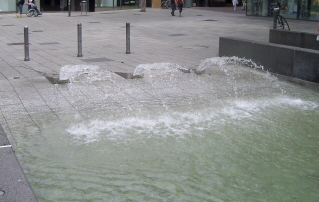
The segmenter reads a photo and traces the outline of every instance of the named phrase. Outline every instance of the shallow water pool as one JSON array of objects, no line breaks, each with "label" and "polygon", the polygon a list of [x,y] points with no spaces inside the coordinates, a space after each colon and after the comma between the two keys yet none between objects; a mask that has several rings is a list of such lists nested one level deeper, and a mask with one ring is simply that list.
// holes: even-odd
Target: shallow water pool
[{"label": "shallow water pool", "polygon": [[[145,64],[138,67],[145,77],[128,81],[110,72],[104,72],[97,67],[78,66],[78,71],[68,72],[68,66],[64,70],[72,83],[56,87],[68,93],[68,101],[75,103],[81,101],[77,93],[86,91],[92,102],[79,104],[84,110],[91,105],[91,109],[80,115],[66,115],[63,120],[53,121],[46,117],[41,122],[41,128],[34,128],[34,135],[20,135],[20,151],[24,156],[22,163],[31,184],[40,201],[205,201],[316,201],[319,197],[319,154],[318,150],[319,136],[319,92],[279,80],[269,74],[256,69],[244,67],[235,63],[219,63],[205,61],[206,74],[198,75],[181,71],[178,65],[169,63]],[[97,89],[101,90],[101,94],[92,93]]]}]

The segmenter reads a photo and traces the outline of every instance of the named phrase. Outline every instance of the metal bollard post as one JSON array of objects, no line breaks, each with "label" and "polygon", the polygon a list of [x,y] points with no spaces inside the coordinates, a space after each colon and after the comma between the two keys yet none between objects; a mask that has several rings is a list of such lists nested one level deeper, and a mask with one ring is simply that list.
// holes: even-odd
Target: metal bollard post
[{"label": "metal bollard post", "polygon": [[81,23],[78,23],[77,27],[78,35],[78,53],[77,57],[81,57],[83,56],[82,53],[82,27]]},{"label": "metal bollard post", "polygon": [[71,14],[71,0],[68,0],[68,15],[70,18]]},{"label": "metal bollard post", "polygon": [[273,28],[274,29],[278,28],[277,27],[277,19],[279,14],[279,10],[275,9],[274,9],[273,13],[274,15]]},{"label": "metal bollard post", "polygon": [[82,12],[86,12],[86,16],[87,14],[87,2],[85,1],[81,1],[80,5],[81,7],[81,14],[82,16]]},{"label": "metal bollard post", "polygon": [[130,23],[126,23],[126,54],[131,54],[130,47]]},{"label": "metal bollard post", "polygon": [[29,41],[28,32],[28,28],[26,25],[24,28],[24,44],[25,56],[24,61],[30,61],[29,54]]}]

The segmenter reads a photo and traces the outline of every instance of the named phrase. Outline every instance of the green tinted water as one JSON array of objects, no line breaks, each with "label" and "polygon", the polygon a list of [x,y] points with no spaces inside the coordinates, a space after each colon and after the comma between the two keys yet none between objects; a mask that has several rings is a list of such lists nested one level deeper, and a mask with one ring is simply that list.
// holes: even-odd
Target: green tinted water
[{"label": "green tinted water", "polygon": [[[82,118],[66,117],[62,122],[50,122],[43,119],[43,125],[38,135],[21,137],[21,149],[26,160],[22,162],[32,186],[40,201],[207,201],[317,201],[319,197],[319,135],[319,94],[314,91],[280,81],[268,74],[240,67],[235,71],[231,71],[231,65],[221,69],[211,70],[212,75],[190,76],[195,79],[182,83],[171,73],[165,77],[165,83],[155,79],[161,76],[146,76],[141,80],[130,81],[139,89],[145,89],[144,84],[150,82],[154,93],[163,97],[158,105],[165,105],[164,109],[154,110],[140,109],[126,112],[105,112],[104,116]],[[169,99],[167,94],[158,90],[157,86],[171,85],[183,90]],[[68,87],[71,93],[77,87],[86,87],[81,83],[74,83]],[[176,108],[177,103],[184,103]],[[141,102],[147,102],[145,97]]]}]

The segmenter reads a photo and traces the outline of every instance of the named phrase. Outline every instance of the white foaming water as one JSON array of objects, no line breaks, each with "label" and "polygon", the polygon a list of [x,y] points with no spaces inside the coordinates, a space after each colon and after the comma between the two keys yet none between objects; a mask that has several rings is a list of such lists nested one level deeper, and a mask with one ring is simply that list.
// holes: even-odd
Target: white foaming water
[{"label": "white foaming water", "polygon": [[238,100],[234,101],[234,104],[237,108],[250,111],[259,111],[259,109],[262,109],[267,107],[276,106],[283,106],[294,107],[299,108],[305,110],[313,110],[317,108],[318,108],[318,104],[311,101],[305,101],[300,99],[296,99],[288,96],[282,95],[282,96],[275,98],[268,99],[252,100]]},{"label": "white foaming water", "polygon": [[66,130],[74,139],[79,144],[86,144],[98,141],[109,141],[126,142],[133,139],[137,140],[145,138],[157,137],[162,138],[173,137],[178,139],[196,135],[203,136],[202,131],[213,129],[215,125],[227,127],[225,126],[234,120],[254,119],[259,120],[265,112],[274,108],[293,108],[301,110],[315,110],[319,108],[318,104],[310,101],[304,101],[300,99],[296,99],[286,96],[282,96],[269,99],[243,100],[228,101],[227,104],[221,105],[218,108],[209,106],[204,110],[195,110],[191,112],[177,112],[148,116],[133,116],[108,120],[95,119],[81,122],[76,124],[71,124]]},{"label": "white foaming water", "polygon": [[60,80],[67,80],[71,83],[78,81],[86,82],[90,83],[94,81],[103,80],[109,79],[110,77],[111,72],[104,70],[97,66],[93,65],[67,65],[60,68]]},{"label": "white foaming water", "polygon": [[[202,135],[199,131],[212,127],[212,125],[222,125],[229,121],[250,118],[256,118],[268,108],[279,107],[296,107],[305,110],[312,110],[318,107],[316,103],[299,99],[283,95],[281,88],[276,78],[264,72],[252,70],[255,69],[264,69],[257,65],[250,60],[236,57],[220,57],[216,58],[209,58],[203,61],[196,70],[202,71],[212,67],[214,73],[216,73],[219,80],[221,80],[219,71],[223,72],[221,83],[215,83],[209,84],[210,80],[205,77],[195,75],[193,72],[187,73],[186,69],[177,64],[171,63],[165,63],[143,64],[137,66],[133,75],[145,75],[142,80],[149,83],[155,89],[151,90],[162,99],[161,103],[168,109],[165,105],[167,93],[161,94],[161,88],[168,89],[174,86],[179,85],[177,90],[180,90],[184,97],[194,96],[188,103],[190,112],[182,112],[172,111],[162,112],[151,116],[144,112],[122,118],[118,118],[110,120],[106,119],[91,119],[71,124],[66,130],[69,135],[71,135],[78,144],[86,144],[98,141],[112,140],[113,141],[124,142],[128,140],[141,138],[140,135],[149,137],[154,136],[164,138],[169,137],[184,138],[195,134]],[[97,66],[75,65],[77,66],[65,66],[61,68],[60,79],[69,79],[72,83],[80,79],[84,82],[90,83],[99,80],[107,80],[111,78],[112,73],[108,71],[103,71]],[[234,90],[234,95],[237,99],[225,99],[222,104],[216,102],[215,98],[219,96],[218,93],[224,94]],[[264,97],[251,99],[251,95],[255,96],[261,89],[265,95],[271,95],[276,97]],[[196,110],[195,103],[207,105],[202,109]],[[201,99],[202,94],[206,95],[206,102],[195,102]],[[202,92],[199,95],[187,94],[197,90]],[[211,89],[216,86],[225,90],[217,91]],[[253,69],[247,68],[241,68],[240,65],[253,67]],[[122,95],[122,92],[116,92],[112,96]],[[240,93],[245,94],[244,98],[237,97]],[[218,107],[212,107],[211,103],[217,104]],[[120,89],[126,89],[119,84],[118,84]],[[274,88],[276,93],[272,95]],[[226,88],[222,85],[229,85]],[[81,78],[85,74],[85,79]],[[210,93],[212,97],[207,97]],[[207,87],[204,85],[213,85]],[[159,92],[156,87],[160,88]]]},{"label": "white foaming water", "polygon": [[133,75],[136,76],[143,75],[145,71],[149,71],[147,72],[159,70],[163,73],[166,72],[175,72],[183,70],[187,70],[187,69],[177,64],[171,63],[155,63],[151,64],[142,64],[138,65],[134,71]]},{"label": "white foaming water", "polygon": [[239,58],[235,56],[231,57],[220,57],[208,58],[202,61],[198,68],[197,67],[197,71],[201,72],[213,65],[217,65],[218,67],[222,68],[226,66],[231,64],[236,65],[242,65],[253,68],[263,70],[263,67],[253,62],[252,60],[243,58]]}]

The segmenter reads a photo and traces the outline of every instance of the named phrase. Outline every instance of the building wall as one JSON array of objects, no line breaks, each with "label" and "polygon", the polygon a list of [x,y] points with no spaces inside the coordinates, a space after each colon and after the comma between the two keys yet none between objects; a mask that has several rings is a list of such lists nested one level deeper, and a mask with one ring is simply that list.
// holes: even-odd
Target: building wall
[{"label": "building wall", "polygon": [[[293,19],[310,20],[319,21],[319,0],[278,0],[282,6],[280,12],[282,16],[289,19]],[[277,2],[277,0],[247,0],[247,15],[264,16],[273,16],[269,9],[272,3]],[[67,6],[68,0],[35,0],[35,3],[40,10],[45,11],[67,11],[68,7]],[[87,2],[95,2],[95,7],[117,7],[125,4],[121,3],[128,0],[87,0]],[[17,12],[16,0],[0,0],[0,12]],[[208,6],[208,0],[185,0],[186,7],[192,7],[193,2],[198,6]],[[71,10],[80,11],[81,9],[80,4],[81,0],[71,0]],[[147,0],[147,6],[151,7],[158,8],[162,0]],[[129,0],[136,3],[133,4],[138,6],[139,0]],[[24,13],[26,10],[28,6],[24,6]]]},{"label": "building wall", "polygon": [[16,6],[17,8],[15,0],[0,0],[0,12],[16,11]]},{"label": "building wall", "polygon": [[[0,0],[0,12],[17,12],[18,10],[18,6],[17,8],[16,4],[18,0]],[[40,7],[40,6],[39,2],[33,0],[33,2],[39,9]],[[27,10],[28,6],[26,5],[24,5],[23,8],[23,12],[24,14]],[[25,0],[25,2],[28,2],[28,0]]]},{"label": "building wall", "polygon": [[161,8],[161,0],[153,0],[152,3],[152,8]]}]

